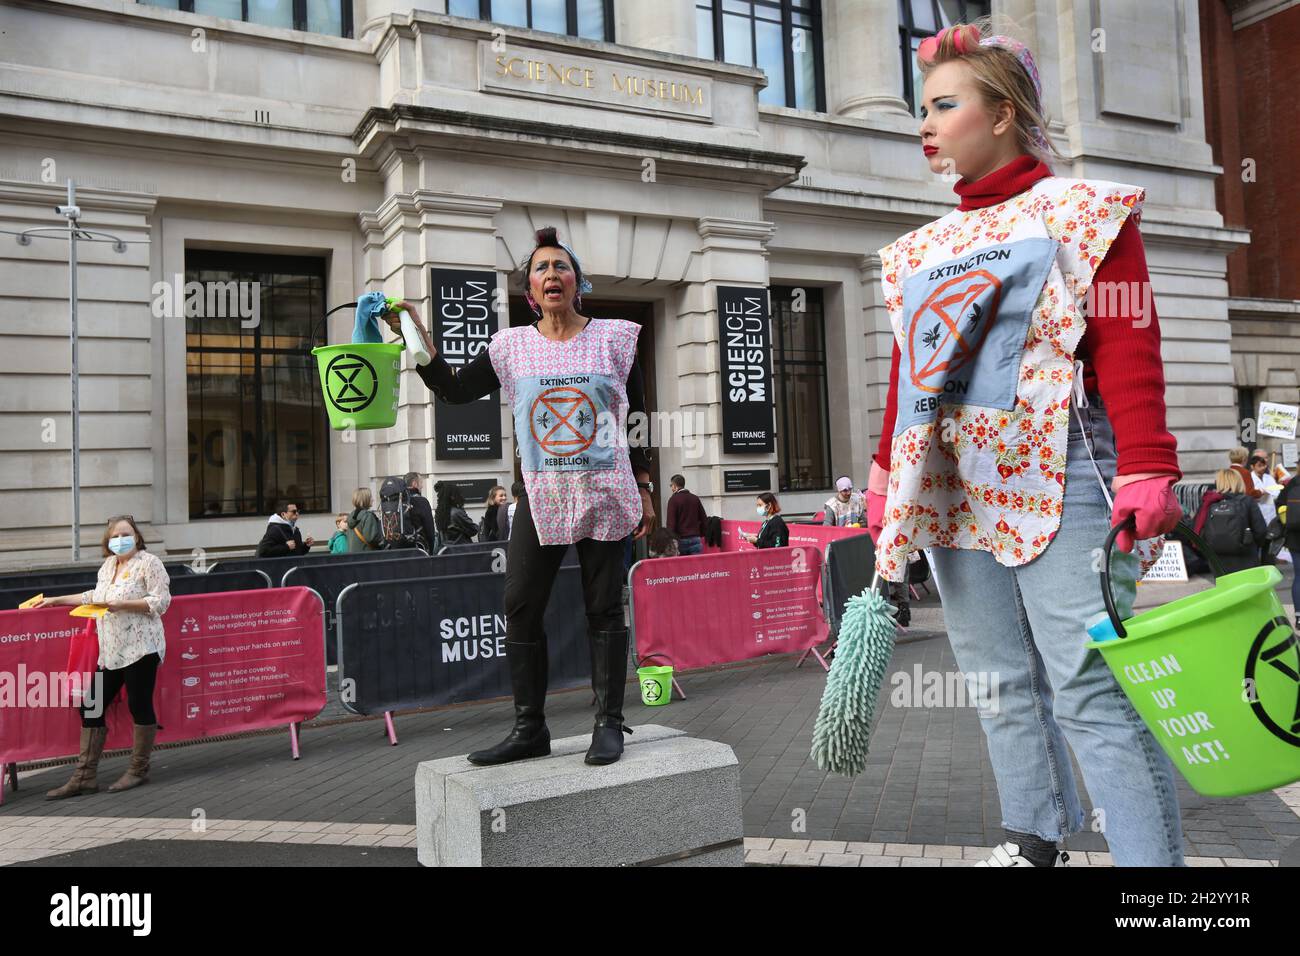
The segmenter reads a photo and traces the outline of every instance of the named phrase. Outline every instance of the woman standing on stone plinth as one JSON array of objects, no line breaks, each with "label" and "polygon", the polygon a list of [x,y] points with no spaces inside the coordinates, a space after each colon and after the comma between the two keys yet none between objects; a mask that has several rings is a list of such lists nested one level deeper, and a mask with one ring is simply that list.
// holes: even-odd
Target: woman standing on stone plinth
[{"label": "woman standing on stone plinth", "polygon": [[[506,644],[516,711],[514,728],[502,743],[467,756],[475,764],[495,764],[550,754],[550,736],[544,720],[547,662],[543,617],[563,554],[574,543],[581,566],[597,711],[587,764],[608,764],[620,759],[626,728],[622,711],[627,671],[628,639],[622,604],[624,541],[630,533],[639,538],[653,530],[655,522],[646,450],[623,438],[638,416],[644,417],[643,385],[635,351],[640,326],[628,321],[591,319],[580,314],[581,294],[592,289],[573,250],[559,241],[553,227],[537,231],[535,248],[521,264],[523,286],[529,306],[539,318],[530,325],[503,329],[493,336],[487,350],[457,372],[439,355],[423,325],[420,329],[432,361],[417,369],[425,383],[444,400],[452,404],[472,401],[501,388],[512,407],[526,493],[519,498],[510,533],[505,584]],[[400,305],[420,324],[414,309],[406,301]],[[397,332],[397,317],[388,317]]]}]

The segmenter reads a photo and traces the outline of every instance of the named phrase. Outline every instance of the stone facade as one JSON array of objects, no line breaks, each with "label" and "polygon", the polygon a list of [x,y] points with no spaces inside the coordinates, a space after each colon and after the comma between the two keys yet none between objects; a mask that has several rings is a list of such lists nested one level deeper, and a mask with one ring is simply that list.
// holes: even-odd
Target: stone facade
[{"label": "stone facade", "polygon": [[[820,287],[825,307],[832,471],[864,482],[879,431],[890,344],[875,250],[952,207],[951,184],[929,173],[902,98],[896,0],[823,0],[826,114],[759,104],[762,71],[697,58],[693,0],[615,1],[615,44],[447,17],[443,0],[354,0],[355,39],[292,32],[112,0],[0,0],[0,230],[53,225],[67,177],[77,180],[84,225],[134,240],[122,254],[105,244],[81,244],[82,540],[93,557],[105,515],[132,512],[169,554],[249,548],[260,536],[266,517],[190,520],[185,322],[152,314],[152,284],[184,272],[187,250],[222,249],[323,257],[331,305],[373,288],[429,304],[430,267],[493,269],[505,287],[536,226],[554,222],[579,252],[601,297],[648,303],[654,319],[654,391],[658,409],[689,412],[703,423],[703,455],[687,459],[679,447],[658,450],[660,483],[679,470],[712,514],[748,516],[753,496],[723,491],[724,469],[768,468],[787,513],[815,512],[831,491],[779,492],[776,455],[723,454],[716,293],[717,285]],[[994,8],[1018,21],[1037,53],[1064,174],[1142,184],[1149,194],[1142,225],[1162,325],[1170,418],[1188,475],[1207,475],[1237,439],[1227,260],[1249,237],[1219,214],[1214,190],[1221,171],[1206,140],[1198,8],[1189,0],[1133,5],[1070,0],[1005,0]],[[0,336],[6,372],[0,385],[0,496],[8,566],[66,561],[70,540],[68,343],[66,245],[58,240],[0,244]],[[429,395],[407,365],[398,425],[386,431],[330,434],[331,511],[347,510],[351,489],[409,469],[430,476],[509,480],[513,462],[510,417],[502,407],[503,458],[493,461],[435,461]],[[526,61],[556,63],[562,81],[530,81]],[[333,530],[329,515],[307,515],[300,524],[320,539]],[[352,318],[341,312],[330,321],[329,340],[345,341]]]}]

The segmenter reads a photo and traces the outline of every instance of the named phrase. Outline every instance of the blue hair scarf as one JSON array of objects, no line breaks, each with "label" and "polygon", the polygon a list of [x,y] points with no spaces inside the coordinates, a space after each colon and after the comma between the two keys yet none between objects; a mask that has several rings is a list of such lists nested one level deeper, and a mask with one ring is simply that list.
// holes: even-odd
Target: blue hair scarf
[{"label": "blue hair scarf", "polygon": [[582,280],[577,291],[580,294],[592,293],[593,287],[582,268],[579,259],[576,254],[570,246],[560,241],[559,245],[570,257],[575,269],[582,274]]}]

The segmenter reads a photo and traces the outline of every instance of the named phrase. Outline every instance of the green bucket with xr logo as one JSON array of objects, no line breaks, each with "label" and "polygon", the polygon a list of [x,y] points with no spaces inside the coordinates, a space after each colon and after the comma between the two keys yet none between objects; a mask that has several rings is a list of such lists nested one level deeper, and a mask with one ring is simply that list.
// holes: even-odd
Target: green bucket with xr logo
[{"label": "green bucket with xr logo", "polygon": [[650,666],[649,661],[656,658],[663,659],[658,655],[650,655],[638,661],[637,674],[643,702],[646,706],[665,706],[671,701],[673,686],[673,668],[671,664],[662,666]]},{"label": "green bucket with xr logo", "polygon": [[1103,597],[1118,638],[1091,642],[1086,646],[1101,653],[1133,706],[1176,767],[1198,793],[1219,798],[1269,791],[1300,780],[1300,645],[1274,589],[1282,578],[1276,567],[1262,566],[1224,575],[1217,557],[1194,532],[1181,523],[1173,533],[1202,551],[1217,576],[1212,589],[1170,602],[1120,622],[1109,587],[1111,547],[1122,525],[1115,525],[1106,541],[1102,577]]},{"label": "green bucket with xr logo", "polygon": [[395,425],[398,409],[401,354],[404,349],[403,343],[351,343],[318,347],[311,350],[317,361],[330,425],[334,430],[387,428]]}]

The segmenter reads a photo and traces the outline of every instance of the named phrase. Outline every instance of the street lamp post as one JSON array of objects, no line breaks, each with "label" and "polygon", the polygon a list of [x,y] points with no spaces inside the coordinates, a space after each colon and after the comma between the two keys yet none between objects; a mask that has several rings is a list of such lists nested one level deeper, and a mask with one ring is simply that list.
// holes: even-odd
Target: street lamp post
[{"label": "street lamp post", "polygon": [[67,205],[60,209],[68,220],[69,248],[69,302],[71,353],[71,472],[73,521],[72,542],[72,559],[74,564],[80,562],[80,524],[79,399],[77,255],[77,220],[79,213],[75,200],[75,184],[70,178],[67,182]]},{"label": "street lamp post", "polygon": [[79,399],[77,249],[78,240],[95,241],[112,241],[115,253],[126,252],[126,241],[115,235],[81,228],[78,222],[82,212],[76,204],[75,182],[70,178],[67,182],[67,204],[55,206],[55,211],[68,221],[65,227],[38,227],[18,233],[16,238],[19,245],[30,245],[32,235],[66,235],[69,243],[69,305],[71,352],[71,478],[72,500],[72,559],[74,563],[80,563],[80,471],[79,448]]}]

